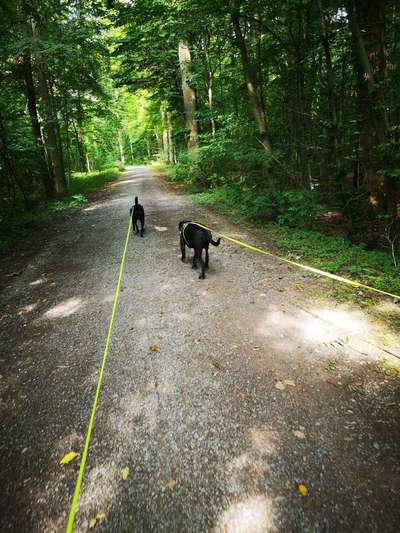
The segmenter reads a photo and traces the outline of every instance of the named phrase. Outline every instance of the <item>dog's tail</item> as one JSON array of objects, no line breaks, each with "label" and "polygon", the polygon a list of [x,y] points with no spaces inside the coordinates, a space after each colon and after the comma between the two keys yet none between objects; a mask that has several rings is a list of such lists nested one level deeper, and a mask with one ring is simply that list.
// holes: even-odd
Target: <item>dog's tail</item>
[{"label": "dog's tail", "polygon": [[135,205],[138,205],[138,198],[136,195],[135,200]]},{"label": "dog's tail", "polygon": [[221,239],[222,238],[218,238],[217,241],[213,241],[215,240],[211,239],[211,244],[214,246],[219,246]]}]

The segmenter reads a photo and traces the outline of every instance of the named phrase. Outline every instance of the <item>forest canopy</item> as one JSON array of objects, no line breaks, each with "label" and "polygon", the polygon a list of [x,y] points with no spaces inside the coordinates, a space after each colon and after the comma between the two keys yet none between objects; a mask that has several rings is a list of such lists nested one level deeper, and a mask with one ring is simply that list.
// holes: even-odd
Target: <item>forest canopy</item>
[{"label": "forest canopy", "polygon": [[159,158],[171,166],[171,177],[199,190],[227,189],[246,208],[252,217],[308,227],[324,224],[371,248],[394,242],[399,232],[400,157],[399,146],[400,111],[399,107],[400,5],[396,0],[285,0],[278,2],[259,0],[73,0],[1,0],[0,169],[1,190],[0,217],[11,217],[40,201],[66,196],[73,173],[105,168],[113,164],[143,164]]}]

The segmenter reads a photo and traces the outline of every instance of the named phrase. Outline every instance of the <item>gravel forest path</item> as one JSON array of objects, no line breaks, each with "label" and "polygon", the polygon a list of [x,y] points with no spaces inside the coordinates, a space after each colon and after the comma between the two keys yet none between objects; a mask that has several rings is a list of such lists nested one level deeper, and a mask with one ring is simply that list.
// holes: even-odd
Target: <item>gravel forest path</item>
[{"label": "gravel forest path", "polygon": [[[377,372],[379,360],[390,359],[387,350],[400,354],[399,339],[393,338],[390,346],[382,341],[382,332],[360,309],[313,296],[313,288],[323,291],[326,283],[272,258],[263,257],[226,242],[210,250],[210,268],[203,282],[187,263],[181,263],[177,226],[179,219],[196,219],[242,240],[267,248],[259,237],[198,206],[156,176],[146,167],[131,167],[102,196],[75,215],[24,264],[19,274],[8,278],[0,297],[1,482],[0,531],[64,531],[80,459],[63,466],[58,462],[70,450],[82,451],[105,341],[130,208],[136,194],[146,209],[146,237],[131,236],[123,275],[121,293],[75,523],[75,531],[87,531],[100,512],[94,530],[112,532],[182,532],[259,533],[267,531],[353,532],[398,532],[400,520],[400,463],[399,380],[389,372]],[[306,485],[309,495],[301,496],[298,485]],[[128,479],[122,479],[121,470],[129,467]]]}]

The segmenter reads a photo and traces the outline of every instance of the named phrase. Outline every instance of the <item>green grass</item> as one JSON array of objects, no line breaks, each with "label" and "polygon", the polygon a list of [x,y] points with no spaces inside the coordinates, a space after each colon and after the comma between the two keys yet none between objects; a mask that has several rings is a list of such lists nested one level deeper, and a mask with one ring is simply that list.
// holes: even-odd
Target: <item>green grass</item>
[{"label": "green grass", "polygon": [[151,164],[152,168],[157,172],[164,173],[162,174],[169,175],[171,170],[171,166],[167,163],[163,161],[159,160],[155,160],[151,162]]},{"label": "green grass", "polygon": [[14,245],[17,240],[28,235],[32,228],[44,226],[57,217],[62,216],[65,212],[82,207],[88,200],[88,195],[94,192],[106,183],[117,179],[120,173],[118,167],[111,167],[102,170],[90,173],[74,173],[70,179],[68,196],[53,201],[45,202],[41,202],[34,206],[30,211],[22,210],[16,212],[13,217],[9,217],[0,219],[0,251],[5,251]]},{"label": "green grass", "polygon": [[[312,230],[290,227],[271,222],[263,222],[246,216],[241,204],[236,191],[230,191],[225,187],[190,195],[192,199],[199,204],[210,207],[214,210],[231,218],[243,225],[261,230],[262,237],[270,243],[270,249],[281,255],[287,256],[295,260],[320,269],[343,276],[384,291],[400,295],[400,269],[394,267],[388,253],[383,250],[368,251],[352,243],[344,237],[336,236],[328,236]],[[353,290],[350,299],[358,298]]]}]

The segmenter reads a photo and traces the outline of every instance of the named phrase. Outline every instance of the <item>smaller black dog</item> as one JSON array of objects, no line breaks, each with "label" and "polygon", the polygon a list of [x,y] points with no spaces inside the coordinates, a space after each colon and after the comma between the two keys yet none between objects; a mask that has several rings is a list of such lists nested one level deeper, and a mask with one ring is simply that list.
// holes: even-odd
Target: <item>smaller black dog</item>
[{"label": "smaller black dog", "polygon": [[145,217],[144,210],[143,206],[138,203],[138,198],[136,195],[135,199],[135,203],[134,206],[132,206],[130,210],[130,214],[132,217],[132,226],[138,235],[139,231],[138,221],[140,221],[141,225],[140,235],[143,237],[144,229],[144,225]]},{"label": "smaller black dog", "polygon": [[[197,268],[197,262],[200,262],[201,266],[201,272],[199,279],[205,279],[205,270],[209,265],[209,255],[208,250],[210,242],[214,246],[219,246],[221,240],[219,237],[217,241],[213,241],[211,232],[200,227],[196,224],[189,221],[181,221],[178,226],[180,233],[180,244],[182,255],[182,261],[185,261],[185,247],[194,248],[194,253],[192,265],[192,268]],[[205,261],[203,261],[202,254],[202,249],[205,249]]]}]

